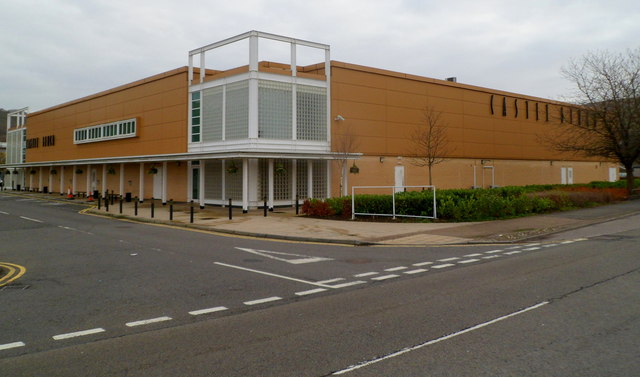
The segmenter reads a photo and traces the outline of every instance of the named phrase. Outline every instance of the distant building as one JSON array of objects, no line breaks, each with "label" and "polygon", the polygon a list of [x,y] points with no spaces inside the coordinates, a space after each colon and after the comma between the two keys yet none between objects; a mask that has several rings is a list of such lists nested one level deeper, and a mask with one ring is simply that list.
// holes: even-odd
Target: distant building
[{"label": "distant building", "polygon": [[[556,113],[572,111],[568,104],[535,97],[462,84],[455,79],[440,80],[330,60],[329,45],[253,31],[189,51],[189,65],[27,115],[25,109],[13,112],[8,130],[8,158],[4,170],[17,171],[11,187],[60,192],[108,191],[137,197],[196,201],[202,204],[226,204],[229,197],[245,210],[261,205],[265,197],[269,206],[293,204],[296,199],[321,198],[349,193],[353,185],[402,186],[427,184],[426,169],[412,165],[411,130],[424,122],[424,109],[429,106],[442,113],[451,147],[446,161],[434,168],[434,183],[440,188],[461,188],[578,182],[617,179],[617,164],[548,151],[536,138],[559,122]],[[229,69],[216,69],[213,53],[230,44],[245,45],[246,62]],[[260,47],[281,43],[291,56],[280,62],[259,60]],[[304,58],[309,50],[317,60],[310,62]]]}]

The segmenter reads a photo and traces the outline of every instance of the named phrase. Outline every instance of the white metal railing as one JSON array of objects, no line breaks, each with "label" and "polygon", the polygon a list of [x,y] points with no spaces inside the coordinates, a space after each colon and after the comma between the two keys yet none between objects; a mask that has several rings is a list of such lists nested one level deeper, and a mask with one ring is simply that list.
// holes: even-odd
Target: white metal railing
[{"label": "white metal railing", "polygon": [[[398,217],[426,218],[437,219],[436,197],[436,186],[352,186],[352,209],[352,221],[356,215],[383,216],[390,216],[394,219]],[[433,190],[433,216],[406,215],[400,214],[396,214],[396,195],[397,189],[403,190],[407,188],[425,188]],[[356,189],[381,189],[379,188],[387,189],[391,189],[392,201],[392,214],[360,213],[355,211],[355,193]]]}]

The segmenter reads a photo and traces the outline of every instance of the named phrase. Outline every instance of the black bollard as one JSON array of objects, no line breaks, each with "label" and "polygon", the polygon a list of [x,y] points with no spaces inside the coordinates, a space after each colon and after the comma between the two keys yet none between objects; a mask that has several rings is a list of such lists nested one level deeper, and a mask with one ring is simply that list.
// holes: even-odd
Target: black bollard
[{"label": "black bollard", "polygon": [[122,214],[123,210],[123,200],[122,196],[120,196],[119,203],[119,213]]},{"label": "black bollard", "polygon": [[134,202],[134,215],[137,216],[138,214],[138,198],[136,195]]},{"label": "black bollard", "polygon": [[295,212],[297,216],[299,213],[299,197],[296,193],[295,202]]},{"label": "black bollard", "polygon": [[173,219],[173,201],[174,200],[170,199],[169,204],[169,218],[171,222]]},{"label": "black bollard", "polygon": [[153,196],[151,199],[151,218],[154,218],[154,216],[155,202]]},{"label": "black bollard", "polygon": [[98,196],[98,210],[102,209],[101,208],[101,198],[102,197]]},{"label": "black bollard", "polygon": [[228,216],[229,220],[232,220],[232,198],[229,198],[228,209],[228,213],[229,211]]},{"label": "black bollard", "polygon": [[193,223],[194,221],[194,213],[193,200],[191,200],[190,205],[190,223]]},{"label": "black bollard", "polygon": [[267,217],[267,200],[265,196],[264,201],[264,217]]}]

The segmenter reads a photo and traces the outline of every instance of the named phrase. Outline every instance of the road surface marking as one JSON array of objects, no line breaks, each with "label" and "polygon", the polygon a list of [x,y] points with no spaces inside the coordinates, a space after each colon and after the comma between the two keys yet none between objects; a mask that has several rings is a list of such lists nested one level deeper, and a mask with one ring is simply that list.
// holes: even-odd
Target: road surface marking
[{"label": "road surface marking", "polygon": [[472,254],[464,255],[464,257],[475,257],[482,256],[482,254],[480,253],[476,253]]},{"label": "road surface marking", "polygon": [[124,324],[128,327],[132,327],[151,324],[166,321],[172,320],[172,318],[171,317],[163,316],[164,317],[159,317],[150,319],[131,322]]},{"label": "road surface marking", "polygon": [[400,266],[398,267],[390,268],[383,270],[389,272],[390,272],[402,270],[409,268],[404,266]]},{"label": "road surface marking", "polygon": [[328,287],[330,287],[335,289],[342,288],[355,285],[366,283],[365,281],[352,281],[354,282],[350,282],[334,285]]},{"label": "road surface marking", "polygon": [[374,275],[380,274],[377,272],[367,272],[365,273],[364,273],[353,275],[355,277],[364,277]]},{"label": "road surface marking", "polygon": [[557,243],[551,243],[553,244],[547,244],[542,246],[546,248],[556,246],[560,245]]},{"label": "road surface marking", "polygon": [[0,211],[0,214],[9,215],[9,213],[2,211]]},{"label": "road surface marking", "polygon": [[527,247],[538,246],[541,244],[539,243],[532,243],[524,245],[524,247]]},{"label": "road surface marking", "polygon": [[96,328],[92,329],[81,331],[70,333],[55,335],[52,338],[55,340],[62,340],[77,337],[90,335],[98,333],[105,332],[105,329],[101,328]]},{"label": "road surface marking", "polygon": [[540,303],[520,310],[494,319],[465,329],[460,331],[418,344],[414,346],[404,348],[396,352],[391,353],[385,356],[378,357],[352,365],[347,368],[332,373],[332,375],[340,375],[389,359],[399,356],[403,354],[417,350],[421,348],[465,334],[496,323],[501,321],[539,308],[549,303],[548,300]]},{"label": "road surface marking", "polygon": [[0,279],[0,287],[4,286],[23,276],[26,272],[26,268],[20,265],[4,262],[0,262],[0,267],[4,267],[10,271]]},{"label": "road surface marking", "polygon": [[454,264],[444,264],[440,265],[436,265],[430,267],[433,269],[437,269],[449,267],[454,266]]},{"label": "road surface marking", "polygon": [[294,293],[299,296],[303,296],[313,294],[322,292],[327,291],[327,289],[321,288],[317,288],[315,289],[304,291]]},{"label": "road surface marking", "polygon": [[424,272],[429,271],[426,269],[418,269],[414,270],[406,271],[403,273],[408,274],[415,274]]},{"label": "road surface marking", "polygon": [[482,257],[482,259],[491,259],[501,257],[498,255],[492,255],[488,256]]},{"label": "road surface marking", "polygon": [[41,220],[31,218],[23,216],[20,216],[20,218],[30,221],[41,223],[43,223],[43,221]]},{"label": "road surface marking", "polygon": [[506,249],[511,250],[518,249],[524,247],[521,245],[516,245],[518,246],[513,246]]},{"label": "road surface marking", "polygon": [[345,278],[333,278],[335,279],[330,279],[316,282],[319,284],[324,284],[336,282],[345,280]]},{"label": "road surface marking", "polygon": [[494,250],[483,252],[486,254],[491,254],[501,252],[505,250],[500,249],[496,249]]},{"label": "road surface marking", "polygon": [[420,267],[420,266],[429,265],[433,264],[433,262],[419,262],[421,263],[417,263],[413,264],[413,266]]},{"label": "road surface marking", "polygon": [[458,257],[453,257],[449,258],[441,259],[437,260],[440,262],[447,262],[457,260],[461,258]]},{"label": "road surface marking", "polygon": [[5,350],[15,348],[22,347],[26,346],[26,344],[22,342],[12,342],[14,343],[0,344],[0,350]]},{"label": "road surface marking", "polygon": [[529,251],[538,250],[542,248],[540,247],[528,247],[530,248],[522,249],[524,251]]},{"label": "road surface marking", "polygon": [[573,240],[569,240],[561,242],[561,244],[570,244],[576,242]]},{"label": "road surface marking", "polygon": [[229,308],[222,306],[218,306],[220,307],[215,307],[211,308],[203,309],[192,311],[189,312],[189,314],[194,316],[212,313],[226,310]]},{"label": "road surface marking", "polygon": [[[316,257],[299,254],[271,251],[236,247],[236,249],[240,250],[272,259],[292,264],[302,264],[333,260],[332,258]],[[281,256],[298,257],[298,258],[289,259]]]},{"label": "road surface marking", "polygon": [[515,250],[510,252],[506,252],[503,254],[510,255],[520,253],[523,251],[521,250]]},{"label": "road surface marking", "polygon": [[214,262],[214,264],[226,267],[233,268],[260,274],[273,277],[289,280],[298,282],[308,284],[325,288],[334,288],[332,286],[316,282],[312,282],[304,280],[271,273],[243,267],[239,266],[232,265],[219,262]]},{"label": "road surface marking", "polygon": [[374,280],[379,281],[394,278],[398,277],[400,276],[395,274],[391,274],[389,275],[380,276],[376,277],[370,279],[372,280]]},{"label": "road surface marking", "polygon": [[471,263],[479,261],[479,259],[467,259],[469,260],[465,260],[457,262],[457,263],[462,264]]},{"label": "road surface marking", "polygon": [[263,303],[271,302],[275,301],[282,300],[282,298],[277,296],[272,296],[274,297],[271,297],[260,299],[249,301],[244,302],[245,305],[255,305]]}]

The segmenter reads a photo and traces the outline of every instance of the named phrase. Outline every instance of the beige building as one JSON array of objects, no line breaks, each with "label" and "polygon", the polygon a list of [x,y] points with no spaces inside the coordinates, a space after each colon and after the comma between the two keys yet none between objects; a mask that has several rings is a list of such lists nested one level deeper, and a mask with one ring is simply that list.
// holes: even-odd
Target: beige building
[{"label": "beige building", "polygon": [[[329,45],[253,31],[188,52],[190,65],[30,114],[26,109],[9,114],[7,137],[8,157],[4,172],[11,172],[12,181],[4,184],[13,188],[65,193],[112,191],[144,200],[152,197],[163,200],[193,200],[205,204],[224,205],[230,199],[245,210],[260,205],[266,197],[269,207],[293,204],[296,199],[321,198],[349,193],[352,186],[419,186],[428,184],[427,169],[415,165],[414,129],[425,125],[425,108],[438,112],[447,138],[446,161],[433,167],[433,184],[439,188],[462,188],[616,180],[617,166],[611,162],[577,157],[550,151],[538,140],[566,117],[584,116],[570,105],[535,97],[350,64],[330,60]],[[218,68],[217,52],[231,45],[242,45],[247,64],[225,69]],[[261,59],[261,48],[281,44],[290,57],[278,62]],[[308,52],[319,59],[309,64],[304,59]]]}]

